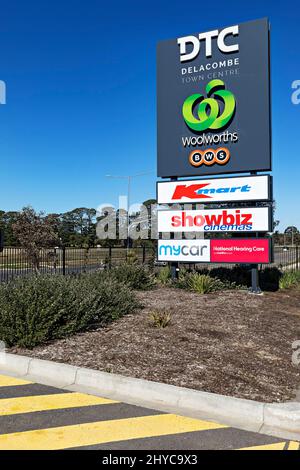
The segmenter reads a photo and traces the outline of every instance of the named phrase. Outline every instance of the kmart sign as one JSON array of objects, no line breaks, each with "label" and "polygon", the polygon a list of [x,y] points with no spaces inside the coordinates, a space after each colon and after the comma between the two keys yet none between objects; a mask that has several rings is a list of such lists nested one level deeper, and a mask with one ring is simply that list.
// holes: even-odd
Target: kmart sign
[{"label": "kmart sign", "polygon": [[157,200],[158,204],[186,203],[213,203],[239,201],[266,201],[270,199],[271,193],[271,177],[267,175],[256,176],[212,179],[190,180],[182,180],[175,182],[157,182]]}]

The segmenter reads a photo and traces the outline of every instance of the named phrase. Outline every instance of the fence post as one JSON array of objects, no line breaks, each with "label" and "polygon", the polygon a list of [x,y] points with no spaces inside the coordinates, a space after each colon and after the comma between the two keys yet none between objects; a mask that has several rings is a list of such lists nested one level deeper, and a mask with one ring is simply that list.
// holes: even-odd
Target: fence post
[{"label": "fence post", "polygon": [[142,262],[144,265],[146,258],[146,248],[144,244],[143,247],[143,253]]},{"label": "fence post", "polygon": [[299,248],[297,244],[296,246],[296,269],[298,272],[299,268]]},{"label": "fence post", "polygon": [[113,247],[109,246],[109,259],[108,266],[110,270],[112,266],[112,248]]},{"label": "fence post", "polygon": [[54,248],[53,264],[54,273],[58,272],[57,271],[57,260],[56,255],[57,257],[57,251],[55,246]]},{"label": "fence post", "polygon": [[65,246],[63,246],[62,249],[62,267],[63,269],[62,272],[64,276],[66,273],[66,261],[65,250]]}]

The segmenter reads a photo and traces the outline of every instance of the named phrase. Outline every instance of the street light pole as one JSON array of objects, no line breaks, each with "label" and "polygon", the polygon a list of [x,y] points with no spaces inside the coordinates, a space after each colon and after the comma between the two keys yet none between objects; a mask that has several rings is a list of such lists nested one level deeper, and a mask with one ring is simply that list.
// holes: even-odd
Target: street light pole
[{"label": "street light pole", "polygon": [[131,180],[136,177],[148,175],[154,173],[151,171],[149,172],[145,172],[132,175],[105,175],[106,177],[116,179],[127,179],[127,252],[130,247],[130,207],[131,187]]}]

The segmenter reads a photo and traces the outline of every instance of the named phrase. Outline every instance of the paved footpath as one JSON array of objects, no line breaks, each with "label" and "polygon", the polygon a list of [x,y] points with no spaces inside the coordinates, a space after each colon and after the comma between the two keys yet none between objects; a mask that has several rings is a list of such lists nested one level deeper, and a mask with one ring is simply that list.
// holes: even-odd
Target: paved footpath
[{"label": "paved footpath", "polygon": [[240,430],[220,424],[165,413],[90,395],[63,390],[6,376],[0,374],[0,450],[31,449],[35,450],[62,449],[151,450],[249,449],[276,450],[299,450],[300,443]]}]

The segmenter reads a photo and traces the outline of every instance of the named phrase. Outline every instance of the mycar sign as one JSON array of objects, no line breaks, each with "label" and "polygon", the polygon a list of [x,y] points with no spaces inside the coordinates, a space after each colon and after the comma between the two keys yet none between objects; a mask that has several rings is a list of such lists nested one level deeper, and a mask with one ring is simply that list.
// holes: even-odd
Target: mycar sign
[{"label": "mycar sign", "polygon": [[257,176],[238,177],[190,180],[171,182],[164,181],[157,183],[157,204],[194,203],[212,203],[233,202],[256,201],[268,201],[271,197],[271,177],[268,175],[261,175]]},{"label": "mycar sign", "polygon": [[226,239],[204,240],[158,240],[158,260],[162,261],[198,263],[204,262],[205,263],[237,263],[262,264],[272,262],[271,243],[270,238],[257,238],[253,239]]},{"label": "mycar sign", "polygon": [[158,231],[161,232],[250,232],[268,232],[272,230],[272,222],[271,209],[268,207],[256,207],[254,208],[226,209],[198,210],[161,210],[157,212]]},{"label": "mycar sign", "polygon": [[267,18],[206,32],[202,32],[160,42],[157,51],[158,176],[165,177],[195,176],[256,171],[271,171],[270,116],[269,75],[269,26]]}]

